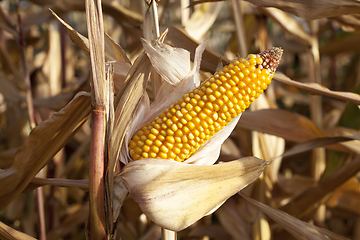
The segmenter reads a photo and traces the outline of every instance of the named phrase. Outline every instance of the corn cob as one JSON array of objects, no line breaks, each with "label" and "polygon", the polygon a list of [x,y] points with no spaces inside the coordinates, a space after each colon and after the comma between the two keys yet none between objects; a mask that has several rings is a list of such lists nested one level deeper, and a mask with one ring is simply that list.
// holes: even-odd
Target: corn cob
[{"label": "corn cob", "polygon": [[170,159],[182,162],[191,156],[197,149],[248,107],[254,100],[260,96],[270,83],[276,69],[282,56],[282,49],[275,47],[256,55],[250,54],[246,59],[242,58],[233,62],[206,80],[199,86],[184,96],[144,127],[135,135],[129,143],[130,155],[134,160],[145,158],[155,158]]}]

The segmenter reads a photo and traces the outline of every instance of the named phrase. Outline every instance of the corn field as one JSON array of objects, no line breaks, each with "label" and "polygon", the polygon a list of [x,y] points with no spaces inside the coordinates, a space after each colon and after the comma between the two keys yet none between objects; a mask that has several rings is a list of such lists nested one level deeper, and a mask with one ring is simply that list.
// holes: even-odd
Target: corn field
[{"label": "corn field", "polygon": [[13,0],[2,0],[0,4],[0,239],[80,240],[84,239],[165,240],[223,240],[360,239],[360,95],[360,34],[359,1],[351,0],[286,1],[256,0],[180,0],[84,0]]}]

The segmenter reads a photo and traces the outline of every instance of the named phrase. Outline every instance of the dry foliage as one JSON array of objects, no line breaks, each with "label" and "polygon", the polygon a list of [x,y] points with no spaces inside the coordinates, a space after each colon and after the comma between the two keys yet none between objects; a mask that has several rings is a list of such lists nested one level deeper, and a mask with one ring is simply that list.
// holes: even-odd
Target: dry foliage
[{"label": "dry foliage", "polygon": [[[178,239],[360,239],[360,184],[359,180],[360,160],[360,95],[359,2],[350,0],[288,1],[283,0],[213,1],[158,1],[158,23],[154,21],[156,12],[144,15],[149,6],[142,0],[124,1],[102,0],[102,9],[96,5],[97,1],[50,1],[33,0],[17,2],[2,1],[0,7],[0,239],[86,239],[89,225],[106,221],[106,232],[116,233],[113,239],[160,239],[163,221],[181,222]],[[152,111],[165,99],[158,98],[165,92],[178,93],[170,86],[166,88],[161,87],[162,80],[176,86],[176,79],[196,78],[196,72],[200,67],[200,79],[204,80],[220,66],[241,55],[263,51],[272,46],[281,46],[285,52],[272,84],[266,91],[241,117],[235,129],[222,146],[218,166],[174,166],[160,160],[162,169],[156,173],[159,163],[142,161],[138,164],[119,162],[130,126],[134,118],[144,100],[144,91],[153,102]],[[95,170],[90,155],[98,150],[90,145],[91,128],[97,124],[94,114],[89,121],[92,107],[104,106],[105,111],[98,115],[104,122],[103,134],[108,137],[104,144],[108,161],[103,163],[104,170],[100,179],[92,178]],[[89,199],[96,193],[92,187],[95,181],[103,181],[104,191],[99,206],[106,205],[105,219],[89,220],[89,212],[102,210],[89,208]],[[182,189],[173,196],[172,215],[162,213],[163,196],[174,188]],[[196,209],[202,215],[209,214],[193,224],[197,217],[182,218],[181,213],[198,203],[197,198],[204,203]],[[170,69],[172,64],[166,61],[168,55],[173,55],[184,68],[177,71],[163,71],[163,67]],[[36,127],[31,130],[28,107],[33,105]],[[136,169],[136,174],[147,176],[137,181],[130,181],[134,174],[131,169]],[[206,201],[214,195],[219,202],[227,201],[221,206]],[[187,194],[187,185],[192,187],[189,201],[177,196]],[[255,179],[259,178],[233,197],[226,199]],[[222,171],[208,178],[213,168]],[[145,189],[146,195],[137,195],[137,189]],[[147,192],[158,194],[150,201]],[[161,180],[155,184],[147,184],[157,177]],[[122,192],[127,187],[133,199]],[[173,181],[173,175],[178,175],[181,182]],[[126,186],[117,176],[129,181]],[[157,186],[165,183],[166,190]],[[194,87],[183,84],[182,89]]]}]

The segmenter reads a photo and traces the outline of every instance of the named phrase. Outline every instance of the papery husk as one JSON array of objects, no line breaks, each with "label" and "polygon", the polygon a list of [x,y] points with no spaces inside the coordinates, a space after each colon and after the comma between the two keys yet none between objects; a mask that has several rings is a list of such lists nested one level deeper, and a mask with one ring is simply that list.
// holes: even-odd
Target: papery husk
[{"label": "papery husk", "polygon": [[[157,41],[150,41],[143,39],[141,39],[145,50],[153,66],[157,71],[166,81],[172,85],[178,84],[181,79],[190,71],[190,54],[187,50],[180,48],[175,48],[171,46],[161,42]],[[176,67],[173,66],[176,64]]]},{"label": "papery husk", "polygon": [[150,159],[134,161],[126,165],[122,172],[119,176],[124,180],[131,196],[138,204],[147,217],[161,227],[174,231],[179,231],[189,226],[219,206],[230,197],[258,178],[268,163],[255,157],[248,157],[238,160],[221,164],[206,166],[202,166],[161,159]]}]

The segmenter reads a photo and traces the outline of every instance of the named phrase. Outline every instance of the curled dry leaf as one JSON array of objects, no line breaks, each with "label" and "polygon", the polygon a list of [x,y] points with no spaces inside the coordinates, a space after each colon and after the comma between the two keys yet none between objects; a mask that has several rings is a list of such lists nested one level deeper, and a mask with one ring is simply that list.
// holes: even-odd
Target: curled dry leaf
[{"label": "curled dry leaf", "polygon": [[355,31],[360,29],[360,15],[357,13],[353,14],[339,16],[332,18],[332,19],[341,24],[343,30],[346,31]]},{"label": "curled dry leaf", "polygon": [[[352,35],[347,35],[329,42],[323,46],[321,46],[319,50],[321,55],[331,55],[333,56],[339,54],[349,53],[360,50],[360,45],[358,44],[360,40],[360,35],[356,34],[350,34]],[[360,30],[360,25],[359,28]]]},{"label": "curled dry leaf", "polygon": [[15,240],[19,239],[24,240],[35,240],[35,238],[21,232],[17,231],[1,222],[0,223],[0,239],[5,240]]},{"label": "curled dry leaf", "polygon": [[59,224],[50,231],[47,234],[47,240],[57,240],[63,238],[76,229],[77,226],[84,223],[88,217],[89,213],[89,204],[86,204],[82,206],[77,206],[77,210],[70,214]]},{"label": "curled dry leaf", "polygon": [[83,93],[79,93],[75,97],[69,104],[60,111],[54,114],[47,120],[43,122],[33,129],[23,144],[15,154],[12,166],[0,174],[0,209],[2,209],[10,203],[18,194],[22,192],[35,176],[69,140],[89,117],[91,107],[89,94]]},{"label": "curled dry leaf", "polygon": [[[323,147],[334,144],[336,143],[349,141],[354,140],[360,140],[360,133],[357,134],[349,136],[343,136],[325,137],[312,139],[308,141],[299,144],[287,151],[282,155],[282,157],[286,157],[300,153],[312,150],[313,149]],[[339,146],[338,145],[331,148],[333,149],[344,150]],[[360,154],[359,149],[352,149],[358,154]]]},{"label": "curled dry leaf", "polygon": [[[109,35],[105,33],[104,37],[105,49],[105,57],[107,61],[123,61],[129,64],[130,64],[130,60],[128,58],[125,52]],[[79,33],[63,20],[53,11],[49,9],[54,16],[61,22],[66,29],[72,41],[79,47],[80,47],[88,59],[90,59],[89,44],[89,43],[88,39]]]},{"label": "curled dry leaf", "polygon": [[324,132],[319,129],[307,118],[299,114],[290,112],[284,110],[276,109],[265,109],[261,110],[252,112],[245,111],[240,119],[239,124],[241,127],[266,133],[282,137],[288,140],[297,142],[301,142],[309,140],[313,138],[321,137],[325,137],[327,136]]},{"label": "curled dry leaf", "polygon": [[278,223],[283,227],[297,239],[301,239],[301,240],[305,239],[312,240],[324,239],[343,240],[348,238],[346,238],[338,235],[328,230],[320,228],[306,222],[304,222],[283,212],[279,210],[266,205],[250,198],[245,195],[246,194],[239,193],[243,198],[263,212],[269,217]]},{"label": "curled dry leaf", "polygon": [[360,8],[360,1],[343,0],[339,0],[335,1],[331,0],[319,0],[315,1],[311,0],[304,0],[300,1],[296,0],[279,0],[275,1],[271,0],[245,0],[252,3],[257,6],[262,7],[273,7],[278,8],[284,11],[289,12],[303,18],[308,19],[316,19],[329,17],[333,17],[358,12]]},{"label": "curled dry leaf", "polygon": [[360,214],[359,203],[360,205],[360,185],[359,181],[357,177],[353,177],[338,188],[336,189],[326,203],[327,207],[333,208],[337,207],[338,208],[345,209],[349,211],[353,212],[357,214]]},{"label": "curled dry leaf", "polygon": [[228,234],[229,232],[233,238],[233,239],[240,240],[250,240],[251,238],[251,231],[250,222],[248,219],[244,219],[238,212],[239,211],[234,211],[234,209],[238,210],[238,207],[234,199],[230,198],[225,204],[218,209],[215,213],[223,227],[227,230]]},{"label": "curled dry leaf", "polygon": [[127,164],[119,176],[124,180],[129,190],[131,197],[137,202],[144,213],[153,221],[161,227],[175,231],[179,231],[194,223],[202,217],[216,209],[227,199],[258,178],[268,164],[263,160],[253,157],[248,157],[238,160],[221,164],[206,166],[192,165],[179,162],[160,159],[148,159],[135,161]]},{"label": "curled dry leaf", "polygon": [[[169,26],[169,32],[167,36],[166,43],[174,46],[179,47],[190,50],[190,56],[191,60],[194,60],[195,53],[195,49],[198,47],[199,43],[188,35],[185,30],[178,27],[173,26]],[[210,49],[211,48],[206,48],[202,57],[201,69],[205,71],[212,72],[217,68],[220,58],[224,65],[229,64],[230,60],[229,60],[215,51]]]},{"label": "curled dry leaf", "polygon": [[222,6],[223,2],[217,2],[215,3],[207,3],[203,4],[197,8],[195,10],[192,14],[190,18],[186,23],[184,27],[188,34],[192,37],[198,41],[202,41],[204,36],[213,25],[219,14],[222,8]]},{"label": "curled dry leaf", "polygon": [[289,33],[300,42],[306,46],[308,47],[312,45],[312,42],[316,39],[309,35],[299,23],[295,19],[291,17],[286,13],[278,9],[274,8],[263,8],[262,10],[270,17],[274,20],[279,23],[284,30]]},{"label": "curled dry leaf", "polygon": [[318,205],[328,194],[347,181],[356,174],[357,174],[360,169],[360,157],[357,157],[356,159],[342,167],[326,179],[315,186],[309,188],[290,202],[284,206],[279,209],[286,212],[298,218],[304,217],[317,207]]},{"label": "curled dry leaf", "polygon": [[321,95],[327,96],[342,100],[349,101],[350,101],[358,105],[360,105],[360,95],[356,94],[357,93],[332,91],[327,88],[316,83],[302,83],[292,80],[283,74],[281,73],[275,73],[274,78],[275,80],[280,82],[297,88],[305,91],[312,94]]}]

